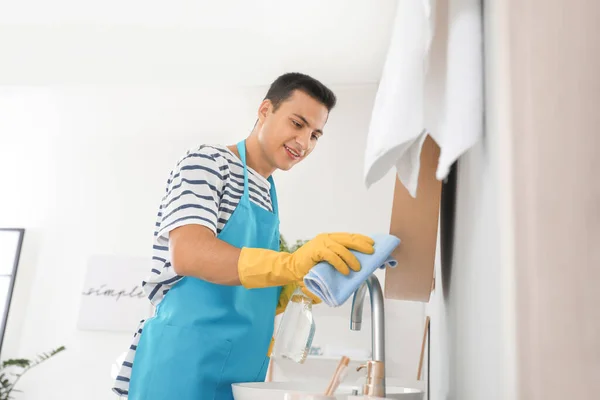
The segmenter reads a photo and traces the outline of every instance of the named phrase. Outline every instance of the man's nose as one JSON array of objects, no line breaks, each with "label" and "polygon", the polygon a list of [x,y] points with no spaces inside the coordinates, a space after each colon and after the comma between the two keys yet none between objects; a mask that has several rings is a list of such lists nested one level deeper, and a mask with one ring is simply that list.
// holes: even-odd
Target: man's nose
[{"label": "man's nose", "polygon": [[308,130],[304,130],[296,136],[296,142],[300,145],[302,150],[305,151],[309,150],[311,135],[312,137],[312,130],[306,129]]}]

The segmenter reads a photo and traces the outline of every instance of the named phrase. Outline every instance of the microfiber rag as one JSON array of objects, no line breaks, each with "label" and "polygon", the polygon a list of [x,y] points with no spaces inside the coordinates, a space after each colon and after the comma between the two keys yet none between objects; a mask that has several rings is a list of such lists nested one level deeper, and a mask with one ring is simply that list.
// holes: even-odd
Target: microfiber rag
[{"label": "microfiber rag", "polygon": [[361,269],[358,271],[350,271],[349,275],[344,275],[338,272],[333,266],[326,262],[321,262],[314,266],[304,278],[304,283],[307,288],[321,299],[326,304],[331,307],[337,307],[341,305],[379,268],[383,268],[387,265],[394,268],[398,262],[389,256],[399,244],[401,240],[392,235],[386,234],[371,235],[374,242],[375,253],[369,255],[351,250],[361,264]]}]

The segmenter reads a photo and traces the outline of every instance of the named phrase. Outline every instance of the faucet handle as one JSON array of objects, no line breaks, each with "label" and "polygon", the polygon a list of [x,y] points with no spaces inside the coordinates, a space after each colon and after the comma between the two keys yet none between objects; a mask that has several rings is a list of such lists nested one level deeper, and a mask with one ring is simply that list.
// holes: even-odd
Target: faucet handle
[{"label": "faucet handle", "polygon": [[363,394],[368,395],[384,397],[385,393],[385,388],[384,384],[385,374],[384,362],[371,360],[360,366],[355,370],[359,371],[365,367],[367,371],[365,384],[363,386]]},{"label": "faucet handle", "polygon": [[366,368],[367,370],[367,376],[371,378],[381,378],[385,377],[385,370],[383,361],[370,360],[356,368],[356,371],[360,371],[361,369]]}]

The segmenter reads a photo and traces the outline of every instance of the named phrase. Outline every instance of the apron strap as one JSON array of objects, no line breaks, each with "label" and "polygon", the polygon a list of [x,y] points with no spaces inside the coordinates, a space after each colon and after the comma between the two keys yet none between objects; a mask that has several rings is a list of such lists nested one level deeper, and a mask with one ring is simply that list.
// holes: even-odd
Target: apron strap
[{"label": "apron strap", "polygon": [[[243,197],[249,201],[249,192],[248,173],[246,159],[246,150],[245,139],[237,144],[237,148],[243,165],[244,183],[244,190]],[[270,192],[271,200],[273,208],[273,213],[278,216],[278,206],[277,195],[274,181],[271,175],[270,177],[269,175],[268,180],[270,184]]]},{"label": "apron strap", "polygon": [[269,176],[268,181],[269,181],[271,186],[270,189],[271,200],[273,208],[273,213],[278,216],[278,206],[277,195],[274,181],[272,177],[273,176]]},{"label": "apron strap", "polygon": [[242,140],[237,144],[237,148],[243,165],[244,187],[243,197],[245,200],[249,200],[249,192],[248,173],[246,159],[246,151],[245,140]]}]

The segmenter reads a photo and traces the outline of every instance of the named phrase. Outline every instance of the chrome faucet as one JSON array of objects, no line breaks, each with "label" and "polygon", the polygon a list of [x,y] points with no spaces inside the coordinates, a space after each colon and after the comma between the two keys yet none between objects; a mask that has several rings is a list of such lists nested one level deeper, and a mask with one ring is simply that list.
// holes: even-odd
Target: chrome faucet
[{"label": "chrome faucet", "polygon": [[372,360],[371,364],[375,364],[379,368],[372,368],[372,370],[379,370],[383,376],[378,377],[381,381],[380,383],[383,387],[383,393],[385,396],[385,329],[384,298],[382,289],[378,279],[375,275],[371,275],[354,293],[351,311],[351,330],[356,331],[360,330],[362,325],[362,318],[365,295],[368,288],[371,305],[371,328]]}]

